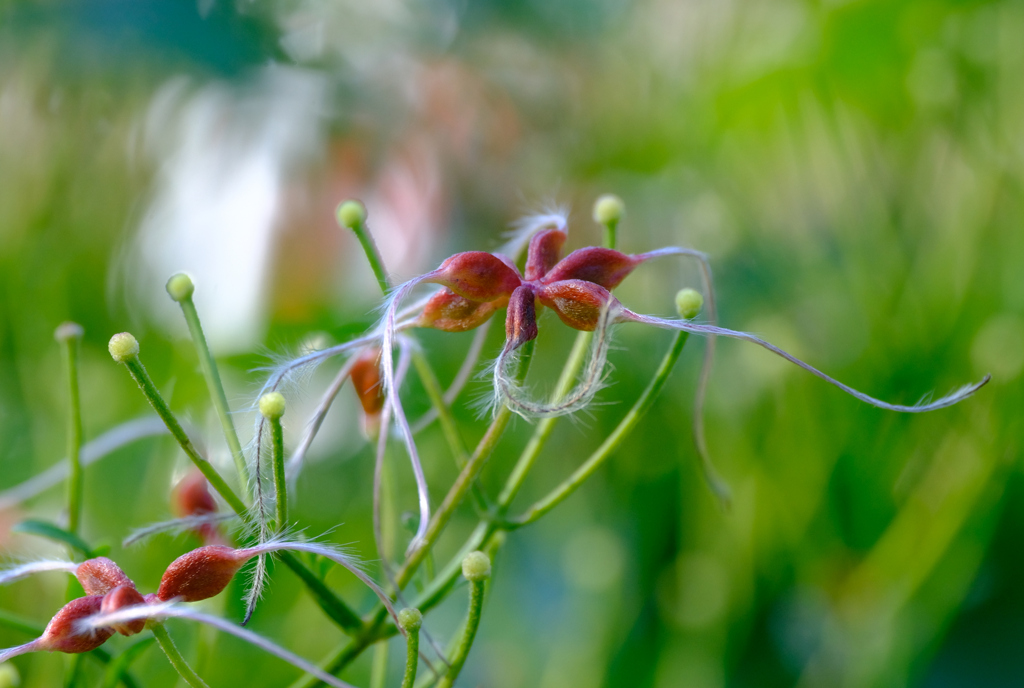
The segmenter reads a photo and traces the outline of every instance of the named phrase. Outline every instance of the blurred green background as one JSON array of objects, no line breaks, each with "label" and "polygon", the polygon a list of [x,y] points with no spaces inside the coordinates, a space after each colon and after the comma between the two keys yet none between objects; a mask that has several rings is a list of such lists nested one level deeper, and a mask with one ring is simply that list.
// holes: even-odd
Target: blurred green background
[{"label": "blurred green background", "polygon": [[[872,409],[749,344],[721,341],[706,414],[710,448],[736,496],[732,510],[721,511],[697,475],[689,421],[702,343],[691,341],[663,396],[627,444],[579,493],[535,526],[511,533],[498,561],[478,640],[459,685],[492,688],[794,686],[1016,686],[1024,682],[1023,485],[1020,469],[1024,303],[1024,2],[914,1],[687,0],[347,2],[312,0],[233,4],[218,0],[3,0],[0,14],[0,490],[56,464],[64,452],[66,397],[54,327],[68,318],[84,325],[82,385],[86,439],[147,412],[145,401],[105,349],[110,334],[131,329],[152,376],[216,462],[229,463],[183,323],[162,289],[168,275],[187,269],[234,407],[246,409],[262,378],[251,369],[319,334],[338,341],[372,322],[379,294],[355,242],[335,227],[332,208],[344,197],[362,198],[388,267],[402,280],[428,270],[454,251],[494,249],[511,220],[555,202],[572,207],[571,248],[600,241],[589,207],[600,193],[616,192],[627,204],[619,245],[630,253],[683,244],[711,254],[724,326],[756,332],[869,394],[902,404],[993,374],[992,384],[958,407],[914,417]],[[154,590],[165,564],[197,542],[164,536],[127,551],[117,544],[132,528],[169,517],[168,492],[186,460],[169,438],[151,438],[123,448],[86,471],[85,538],[104,544],[143,590]],[[296,514],[302,524],[375,560],[370,521],[372,462],[350,394],[342,394],[297,486]],[[587,415],[561,423],[519,502],[542,495],[583,460],[646,384],[671,336],[626,325],[617,334],[610,385]],[[236,642],[178,621],[170,629],[210,686],[285,686],[297,672]],[[251,627],[314,660],[343,640],[287,571],[280,569]],[[639,270],[617,293],[635,311],[670,314],[675,290],[698,283],[693,267],[667,261]],[[8,528],[27,516],[59,521],[64,493],[56,488],[1,514],[0,544],[10,558],[61,554],[61,548]],[[0,589],[0,608],[44,624],[68,592],[60,574],[47,574]],[[548,390],[573,336],[550,314],[543,317],[533,384]],[[440,500],[456,473],[436,426],[421,441],[434,501]],[[444,381],[452,378],[471,336],[429,332],[420,338]],[[24,686],[59,686],[67,658],[42,653],[14,660]],[[485,488],[498,490],[532,426],[517,420],[484,474]],[[321,369],[290,398],[290,446],[335,368]],[[465,613],[463,590],[427,619],[427,628],[445,641]],[[134,667],[144,686],[173,686],[177,675],[152,649]],[[483,431],[471,401],[488,391],[478,380],[455,408],[469,442]],[[476,520],[467,504],[438,548],[441,561],[453,554]],[[351,577],[336,571],[327,580],[363,611],[373,602]],[[404,458],[392,457],[402,507],[415,508]],[[238,584],[207,607],[238,620]],[[388,685],[398,685],[404,651],[395,644]],[[368,655],[343,676],[367,686]],[[0,627],[0,647],[26,642],[26,635]],[[428,405],[414,383],[408,403],[415,416]],[[495,327],[485,355],[495,356],[502,334]]]}]

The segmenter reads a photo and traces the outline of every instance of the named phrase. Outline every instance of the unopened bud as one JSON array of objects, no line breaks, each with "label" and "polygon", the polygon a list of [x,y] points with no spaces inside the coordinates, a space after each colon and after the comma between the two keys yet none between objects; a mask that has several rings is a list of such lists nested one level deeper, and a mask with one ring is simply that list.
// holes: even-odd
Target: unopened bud
[{"label": "unopened bud", "polygon": [[[146,600],[134,587],[120,586],[107,593],[102,599],[101,606],[101,612],[105,614],[114,612],[124,608],[146,604]],[[140,633],[145,627],[146,619],[141,618],[111,625],[112,629],[125,636],[130,636]]]},{"label": "unopened bud", "polygon": [[409,631],[418,630],[422,625],[422,614],[417,608],[405,608],[398,612],[398,620],[399,624],[404,630]]},{"label": "unopened bud", "polygon": [[363,351],[356,360],[351,369],[350,378],[366,418],[377,418],[382,411],[385,399],[379,364],[380,350],[374,346]]},{"label": "unopened bud", "polygon": [[532,281],[544,277],[559,261],[562,249],[567,237],[566,231],[556,228],[551,228],[540,232],[533,237],[529,244],[525,269],[525,280]]},{"label": "unopened bud", "polygon": [[209,484],[205,476],[197,469],[193,469],[173,488],[171,502],[172,509],[177,517],[182,518],[213,513],[217,511],[217,504],[209,490]]},{"label": "unopened bud", "polygon": [[78,622],[101,612],[103,597],[92,595],[71,600],[51,619],[39,641],[39,649],[69,653],[80,653],[90,651],[100,646],[115,633],[114,629],[108,627],[79,631]]},{"label": "unopened bud", "polygon": [[509,350],[513,350],[537,337],[538,331],[536,320],[536,298],[531,287],[524,285],[517,288],[513,293],[509,301],[506,320],[506,339]]},{"label": "unopened bud", "polygon": [[270,392],[263,395],[259,401],[259,409],[262,415],[267,419],[276,420],[281,418],[285,412],[286,404],[284,396],[277,392]]},{"label": "unopened bud", "polygon": [[73,339],[82,339],[84,332],[82,326],[77,323],[68,321],[63,323],[56,328],[54,335],[57,341],[61,342]]},{"label": "unopened bud", "polygon": [[97,557],[85,561],[78,566],[75,574],[87,595],[104,595],[116,588],[125,586],[134,588],[135,584],[123,571],[117,564],[107,557]]},{"label": "unopened bud", "polygon": [[585,331],[594,331],[599,323],[602,310],[612,302],[614,297],[605,289],[592,282],[577,279],[556,282],[544,286],[538,291],[537,295],[542,304],[552,309],[565,324],[575,329]]},{"label": "unopened bud", "polygon": [[691,319],[697,316],[702,309],[704,300],[702,295],[694,289],[686,288],[681,290],[676,294],[675,301],[677,311],[682,318],[687,319]]},{"label": "unopened bud", "polygon": [[590,247],[575,251],[554,266],[544,279],[545,283],[574,279],[588,281],[610,290],[619,285],[642,261],[637,258],[612,249],[597,247]]},{"label": "unopened bud", "polygon": [[462,563],[462,569],[464,577],[471,582],[475,582],[484,580],[490,577],[491,571],[491,562],[487,555],[480,551],[473,551],[466,555]]},{"label": "unopened bud", "polygon": [[596,201],[593,208],[593,216],[594,220],[603,225],[613,225],[618,223],[624,215],[624,202],[617,196],[613,194],[606,194],[599,197]]},{"label": "unopened bud", "polygon": [[196,549],[181,556],[170,564],[163,575],[156,596],[161,601],[168,601],[176,599],[186,602],[193,602],[211,598],[224,590],[249,557],[229,547],[213,545]]},{"label": "unopened bud", "polygon": [[124,363],[136,357],[140,350],[138,341],[133,335],[127,332],[122,332],[111,337],[108,344],[108,350],[113,359],[119,363]]},{"label": "unopened bud", "polygon": [[166,284],[166,289],[171,298],[178,303],[183,302],[191,298],[194,292],[194,284],[190,276],[184,273],[179,273],[172,276]]},{"label": "unopened bud", "polygon": [[486,302],[509,296],[522,282],[515,269],[499,258],[489,253],[477,251],[458,253],[444,261],[439,268],[428,275],[424,281],[441,284],[457,294],[474,302]]},{"label": "unopened bud", "polygon": [[353,229],[365,222],[367,215],[365,208],[362,203],[356,200],[348,200],[341,203],[338,207],[336,213],[338,223],[343,227]]}]

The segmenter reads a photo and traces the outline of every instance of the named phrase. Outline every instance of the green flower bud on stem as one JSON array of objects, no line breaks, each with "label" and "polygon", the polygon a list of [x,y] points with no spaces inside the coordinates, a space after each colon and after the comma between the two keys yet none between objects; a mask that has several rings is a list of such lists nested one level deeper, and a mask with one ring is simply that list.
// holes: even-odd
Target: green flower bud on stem
[{"label": "green flower bud on stem", "polygon": [[122,332],[111,337],[108,344],[108,350],[113,359],[119,363],[126,363],[138,356],[140,349],[137,339],[130,333],[126,332]]},{"label": "green flower bud on stem", "polygon": [[691,319],[697,316],[702,309],[704,300],[702,295],[694,289],[686,288],[679,291],[676,295],[675,300],[677,311],[682,318],[687,319]]},{"label": "green flower bud on stem", "polygon": [[279,419],[284,415],[286,404],[284,396],[277,392],[270,392],[263,395],[259,401],[259,408],[262,415],[268,419]]},{"label": "green flower bud on stem", "polygon": [[82,326],[76,323],[68,321],[63,323],[56,328],[54,335],[56,340],[59,342],[83,338],[84,333]]},{"label": "green flower bud on stem", "polygon": [[593,206],[593,217],[595,221],[606,227],[606,234],[605,247],[610,248],[615,248],[617,226],[624,214],[625,208],[623,201],[617,196],[613,194],[606,194],[599,197]]},{"label": "green flower bud on stem", "polygon": [[619,222],[624,214],[624,203],[619,197],[613,194],[606,194],[599,197],[595,203],[593,209],[593,218],[600,224],[607,225]]},{"label": "green flower bud on stem", "polygon": [[363,224],[366,220],[367,214],[364,206],[358,200],[346,200],[339,205],[336,212],[337,220],[342,227],[353,229]]},{"label": "green flower bud on stem", "polygon": [[422,614],[417,608],[403,608],[398,614],[398,622],[405,631],[418,630],[422,625]]},{"label": "green flower bud on stem", "polygon": [[166,284],[166,290],[173,300],[180,303],[185,301],[191,299],[195,289],[192,279],[186,273],[179,273],[172,276]]},{"label": "green flower bud on stem", "polygon": [[487,555],[480,551],[469,552],[462,562],[462,571],[466,579],[472,582],[482,581],[490,577],[491,571],[491,563]]}]

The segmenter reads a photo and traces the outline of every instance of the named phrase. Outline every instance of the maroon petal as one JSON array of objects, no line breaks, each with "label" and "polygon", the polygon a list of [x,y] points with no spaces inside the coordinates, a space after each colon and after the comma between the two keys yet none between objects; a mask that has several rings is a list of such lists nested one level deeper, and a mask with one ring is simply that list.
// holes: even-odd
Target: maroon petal
[{"label": "maroon petal", "polygon": [[640,258],[602,247],[590,247],[575,251],[554,266],[544,277],[542,281],[546,284],[567,280],[585,280],[610,290],[617,286],[642,262]]},{"label": "maroon petal", "polygon": [[524,285],[514,291],[509,301],[506,322],[506,349],[511,352],[523,344],[536,338],[538,331],[536,321],[536,311],[535,296],[531,287]]},{"label": "maroon petal", "polygon": [[114,629],[109,627],[83,631],[78,630],[77,623],[85,618],[100,613],[103,596],[87,596],[72,600],[53,616],[40,639],[41,649],[71,653],[80,653],[92,650],[100,646],[114,634]]},{"label": "maroon petal", "polygon": [[457,294],[471,301],[486,302],[509,296],[521,283],[521,279],[516,270],[494,255],[484,252],[474,251],[457,254],[445,260],[438,269],[424,277],[423,281],[441,284]]},{"label": "maroon petal", "polygon": [[615,301],[607,289],[593,282],[579,279],[572,279],[555,282],[542,286],[537,295],[542,304],[552,309],[565,324],[577,330],[590,331],[595,330],[599,322],[602,310]]},{"label": "maroon petal", "polygon": [[504,297],[494,301],[482,302],[471,301],[446,288],[434,295],[427,303],[417,323],[421,327],[432,328],[448,332],[464,332],[475,328],[486,322],[501,305]]},{"label": "maroon petal", "polygon": [[[127,607],[142,605],[146,603],[145,599],[134,587],[120,586],[107,593],[103,598],[101,604],[101,612],[105,614],[114,612]],[[110,627],[125,636],[135,635],[143,631],[146,623],[146,619],[141,618],[112,625]]]},{"label": "maroon petal", "polygon": [[116,587],[123,586],[136,587],[133,582],[115,562],[105,557],[97,557],[85,561],[77,567],[76,576],[87,595],[105,595]]},{"label": "maroon petal", "polygon": [[567,235],[562,229],[553,228],[539,232],[530,240],[525,268],[525,280],[530,281],[541,279],[558,263]]}]

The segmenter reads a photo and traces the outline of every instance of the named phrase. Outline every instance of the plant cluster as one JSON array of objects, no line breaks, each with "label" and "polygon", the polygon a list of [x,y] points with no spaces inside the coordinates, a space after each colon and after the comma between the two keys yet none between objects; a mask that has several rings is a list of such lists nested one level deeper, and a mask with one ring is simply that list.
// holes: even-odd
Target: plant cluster
[{"label": "plant cluster", "polygon": [[[191,686],[206,686],[173,644],[162,621],[179,617],[215,626],[291,663],[304,672],[292,688],[349,685],[335,677],[366,649],[400,633],[406,638],[407,660],[401,686],[453,686],[465,664],[478,630],[493,559],[507,532],[535,522],[573,494],[622,444],[657,398],[692,332],[709,339],[695,401],[694,438],[703,473],[711,489],[725,502],[729,492],[712,467],[704,439],[701,413],[717,335],[754,342],[867,403],[892,411],[921,412],[949,406],[975,393],[989,378],[933,402],[914,406],[893,405],[854,390],[757,336],[717,326],[711,270],[706,255],[691,249],[671,247],[631,256],[616,250],[616,230],[624,211],[620,199],[607,195],[596,202],[593,218],[605,227],[605,245],[561,254],[568,237],[566,216],[556,213],[526,218],[500,252],[458,252],[432,271],[398,286],[392,286],[368,231],[363,206],[351,200],[338,207],[338,222],[358,236],[385,297],[380,322],[366,333],[336,346],[308,352],[273,366],[253,408],[257,410],[253,444],[248,458],[238,437],[214,358],[210,354],[193,300],[194,284],[182,273],[167,282],[167,293],[181,306],[243,490],[237,493],[199,450],[158,391],[141,362],[139,342],[129,333],[114,334],[109,343],[110,356],[126,369],[196,469],[174,490],[176,520],[143,528],[138,537],[174,529],[193,529],[207,543],[169,563],[157,591],[144,595],[114,561],[98,555],[80,538],[83,452],[76,358],[81,328],[67,323],[56,331],[65,353],[70,400],[67,528],[47,527],[43,533],[69,544],[70,559],[29,562],[0,572],[0,584],[44,571],[64,571],[76,577],[85,593],[60,609],[36,640],[0,652],[0,662],[31,651],[57,651],[78,656],[99,649],[113,634],[134,635],[149,629],[183,679]],[[375,540],[385,581],[378,583],[347,551],[298,534],[289,513],[290,489],[329,409],[347,380],[360,400],[364,433],[377,444],[373,510]],[[588,407],[603,384],[613,327],[631,323],[673,330],[675,335],[646,388],[599,447],[563,482],[516,517],[509,511],[559,418]],[[328,618],[350,639],[318,666],[231,622],[196,611],[186,605],[219,595],[248,561],[255,560],[243,627],[260,599],[267,577],[266,557],[273,555],[297,574]],[[693,257],[701,268],[703,294],[688,288],[676,293],[677,319],[638,314],[624,306],[611,293],[631,272],[652,259],[670,256]],[[393,428],[408,457],[417,486],[418,520],[401,561],[390,562],[381,533],[381,514],[396,507],[381,489],[382,466]],[[504,308],[506,341],[489,369],[493,384],[489,426],[474,450],[466,447],[450,409],[479,361],[490,317]],[[542,307],[551,309],[565,325],[580,331],[551,397],[535,399],[526,383]],[[282,426],[288,385],[300,372],[336,356],[348,357],[313,415],[298,446],[286,456]],[[455,381],[445,391],[414,337],[418,327],[457,333],[477,329],[478,334]],[[477,480],[514,414],[537,420],[533,435],[497,496],[487,495]],[[456,509],[469,496],[478,510],[479,522],[456,555],[409,600],[408,584],[428,559]],[[433,507],[415,435],[437,420],[460,472],[437,507]],[[466,622],[445,649],[423,629],[424,616],[455,589],[461,574],[469,586]],[[373,590],[380,604],[362,617],[318,576],[310,562],[319,559],[343,566]],[[432,411],[414,423],[407,419],[400,392],[413,367],[432,402]],[[107,683],[134,686],[128,650],[116,660],[107,655]],[[242,524],[236,547],[220,525],[234,519]],[[407,305],[416,290],[425,283],[441,288]],[[231,512],[221,513],[209,487]],[[430,671],[417,683],[420,664]],[[694,321],[704,309],[709,323]],[[77,661],[68,685],[76,683]]]}]

